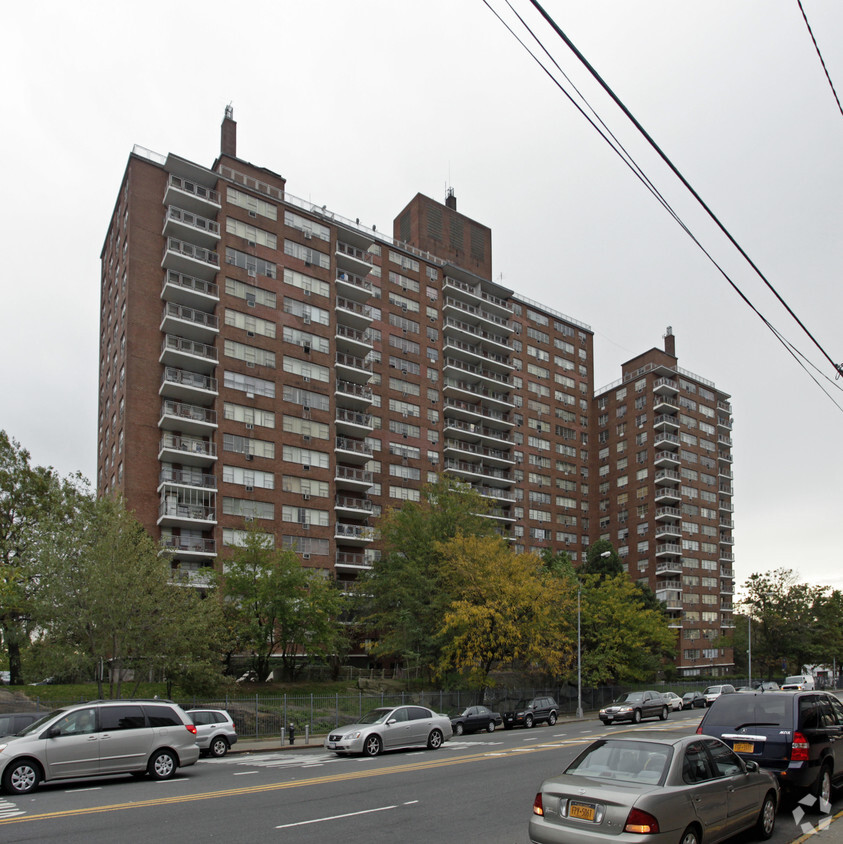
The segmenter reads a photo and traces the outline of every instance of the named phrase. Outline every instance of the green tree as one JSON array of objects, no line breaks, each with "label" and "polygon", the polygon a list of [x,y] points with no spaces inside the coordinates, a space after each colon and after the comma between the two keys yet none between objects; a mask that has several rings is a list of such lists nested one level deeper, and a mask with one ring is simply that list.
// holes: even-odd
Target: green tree
[{"label": "green tree", "polygon": [[224,599],[233,610],[231,621],[236,628],[239,639],[251,654],[252,666],[261,680],[269,677],[271,658],[279,657],[286,677],[293,677],[303,654],[327,659],[345,648],[345,637],[338,620],[343,608],[343,597],[331,583],[313,570],[302,567],[298,557],[293,551],[279,551],[274,546],[274,537],[261,531],[254,521],[246,522],[242,545],[234,549],[220,580]]},{"label": "green tree", "polygon": [[105,696],[104,680],[108,675],[108,697],[121,697],[127,672],[133,671],[136,683],[150,674],[166,676],[170,684],[184,682],[189,689],[199,676],[206,678],[215,670],[219,677],[220,610],[215,598],[204,599],[194,590],[173,585],[168,578],[169,568],[154,541],[118,498],[78,498],[74,520],[57,527],[40,551],[40,588],[36,599],[42,642],[56,647],[64,657],[66,666],[97,677],[99,696]]},{"label": "green tree", "polygon": [[586,552],[586,559],[580,567],[580,575],[598,575],[602,577],[613,577],[625,572],[619,557],[612,544],[609,540],[598,540],[589,547]]},{"label": "green tree", "polygon": [[584,682],[593,685],[608,682],[638,682],[648,680],[655,674],[664,659],[673,655],[675,648],[675,636],[668,627],[666,618],[662,612],[647,606],[647,600],[638,586],[624,572],[613,576],[594,573],[581,575],[582,676]]},{"label": "green tree", "polygon": [[571,663],[574,639],[570,624],[573,611],[570,588],[561,590],[548,589],[542,560],[532,554],[517,554],[499,537],[458,537],[439,545],[442,556],[442,578],[449,594],[455,596],[442,619],[441,636],[444,643],[438,668],[440,677],[455,669],[480,693],[490,686],[490,672],[506,667],[517,667],[557,677]]},{"label": "green tree", "polygon": [[443,618],[454,597],[442,575],[442,545],[458,535],[482,537],[495,536],[493,520],[482,517],[488,506],[478,494],[459,481],[441,475],[437,482],[423,488],[420,502],[408,502],[399,509],[388,509],[378,523],[383,555],[361,579],[358,591],[364,621],[375,641],[372,654],[379,657],[392,657],[431,673],[438,663],[444,641],[442,637]]},{"label": "green tree", "polygon": [[72,512],[72,500],[78,477],[72,481],[62,481],[51,468],[32,467],[29,452],[4,432],[0,430],[0,635],[8,658],[11,685],[23,684],[21,650],[28,646],[34,625],[33,604],[38,585],[38,547],[47,538],[48,524],[58,524]]}]

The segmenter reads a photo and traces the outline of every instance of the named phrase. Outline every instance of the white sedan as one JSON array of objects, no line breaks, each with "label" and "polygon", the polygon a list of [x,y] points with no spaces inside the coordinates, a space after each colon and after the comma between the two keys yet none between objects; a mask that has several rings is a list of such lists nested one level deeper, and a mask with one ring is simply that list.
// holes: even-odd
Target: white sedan
[{"label": "white sedan", "polygon": [[683,701],[681,697],[672,692],[665,692],[661,695],[672,711],[682,711],[683,707]]}]

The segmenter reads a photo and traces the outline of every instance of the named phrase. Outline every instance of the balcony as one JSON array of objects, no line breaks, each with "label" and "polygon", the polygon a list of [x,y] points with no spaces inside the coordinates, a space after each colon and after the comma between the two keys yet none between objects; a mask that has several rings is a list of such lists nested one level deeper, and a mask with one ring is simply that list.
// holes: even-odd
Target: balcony
[{"label": "balcony", "polygon": [[336,368],[339,376],[346,380],[358,383],[366,383],[370,379],[373,370],[371,362],[366,361],[364,358],[341,352],[336,352]]},{"label": "balcony", "polygon": [[719,518],[719,527],[722,529],[726,529],[730,530],[734,529],[734,520],[726,516],[721,515]]},{"label": "balcony", "polygon": [[732,438],[724,435],[719,435],[717,440],[718,444],[730,448],[733,446]]},{"label": "balcony", "polygon": [[165,485],[170,485],[191,487],[208,491],[217,491],[216,477],[212,474],[194,470],[182,470],[167,466],[163,467],[159,475],[159,485],[156,491],[160,493]]},{"label": "balcony", "polygon": [[168,237],[161,264],[163,268],[187,275],[193,275],[199,278],[212,281],[220,267],[219,255],[214,251],[172,237]]},{"label": "balcony", "polygon": [[335,446],[338,461],[345,463],[364,463],[371,459],[373,453],[371,445],[362,440],[354,439],[341,436],[337,436]]},{"label": "balcony", "polygon": [[733,513],[734,511],[734,505],[730,501],[723,499],[719,499],[719,510],[721,511]]},{"label": "balcony", "polygon": [[656,472],[654,478],[656,483],[669,484],[679,484],[681,480],[680,473],[674,470],[668,469],[661,469]]},{"label": "balcony", "polygon": [[197,434],[201,436],[212,436],[213,431],[217,429],[217,414],[215,410],[203,407],[165,399],[162,403],[161,415],[159,419],[158,428],[172,430],[187,434]]},{"label": "balcony", "polygon": [[369,570],[373,567],[366,559],[365,554],[361,552],[338,551],[335,557],[335,568],[358,570]]},{"label": "balcony", "polygon": [[653,408],[655,413],[660,414],[664,414],[672,412],[676,414],[679,410],[679,406],[676,400],[668,396],[660,395],[657,394],[654,398]]},{"label": "balcony", "polygon": [[495,332],[488,332],[485,328],[448,315],[444,320],[444,334],[449,337],[463,335],[467,335],[469,340],[473,339],[477,342],[482,342],[490,345],[493,351],[497,351],[506,354],[511,350],[506,336]]},{"label": "balcony", "polygon": [[680,462],[678,452],[662,451],[657,451],[654,456],[654,462],[655,466],[660,467],[677,466]]},{"label": "balcony", "polygon": [[474,376],[479,383],[485,380],[491,382],[491,386],[499,385],[511,388],[511,381],[508,373],[504,373],[496,372],[485,367],[475,365],[450,357],[446,356],[443,361],[445,373],[457,378],[469,374]]},{"label": "balcony", "polygon": [[657,523],[655,530],[655,535],[657,539],[664,539],[672,537],[681,537],[682,534],[680,525],[669,523]]},{"label": "balcony", "polygon": [[734,545],[734,539],[730,534],[720,533],[719,538],[719,542],[724,545]]},{"label": "balcony", "polygon": [[340,324],[336,324],[335,335],[338,348],[350,349],[352,352],[364,357],[372,350],[372,340],[369,332]]},{"label": "balcony", "polygon": [[718,416],[717,423],[717,427],[730,431],[732,430],[732,422],[730,418],[726,417],[722,417]]},{"label": "balcony", "polygon": [[364,331],[372,323],[372,312],[369,306],[340,295],[335,296],[335,308],[337,319],[340,324],[346,324]]},{"label": "balcony", "polygon": [[673,576],[682,574],[682,565],[680,560],[676,559],[677,560],[665,560],[661,561],[656,564],[656,575],[660,577],[663,576]]},{"label": "balcony", "polygon": [[479,440],[487,440],[496,445],[504,444],[508,446],[512,444],[507,431],[498,430],[479,423],[472,423],[457,419],[445,418],[444,423],[446,437],[450,435],[473,442]]},{"label": "balcony", "polygon": [[466,454],[475,455],[485,458],[490,465],[514,465],[515,461],[508,450],[487,447],[476,443],[469,443],[459,440],[445,438],[444,449],[446,453],[451,453],[458,457],[460,453]]},{"label": "balcony", "polygon": [[717,401],[717,405],[716,405],[719,410],[723,410],[731,416],[732,411],[732,407],[729,402],[721,401]]},{"label": "balcony", "polygon": [[718,460],[731,464],[733,462],[733,458],[729,452],[718,451]]},{"label": "balcony", "polygon": [[177,496],[165,495],[165,500],[160,502],[157,524],[161,526],[187,525],[194,526],[198,525],[206,527],[216,523],[216,507],[206,505],[189,503],[178,500]]},{"label": "balcony", "polygon": [[656,520],[667,519],[681,519],[681,509],[674,507],[660,507],[662,508],[657,508],[654,514]]},{"label": "balcony", "polygon": [[734,570],[729,568],[723,567],[721,566],[720,576],[724,578],[729,578],[734,579]]},{"label": "balcony", "polygon": [[160,330],[166,334],[171,334],[202,343],[212,343],[219,332],[219,318],[212,314],[175,303],[167,302],[164,307],[160,326]]},{"label": "balcony", "polygon": [[735,555],[728,551],[721,550],[719,557],[719,561],[733,564],[735,560]]},{"label": "balcony", "polygon": [[208,312],[212,311],[219,301],[219,286],[214,282],[205,280],[171,270],[165,273],[161,296],[162,300],[191,307]]},{"label": "balcony", "polygon": [[165,212],[164,217],[162,235],[169,237],[185,238],[196,245],[208,248],[214,248],[220,239],[220,225],[215,221],[175,206],[169,206]]},{"label": "balcony", "polygon": [[721,584],[720,591],[721,595],[725,595],[729,596],[734,595],[734,588],[733,584],[727,581],[723,581]]},{"label": "balcony", "polygon": [[185,368],[207,374],[213,371],[218,363],[218,353],[215,347],[204,343],[170,334],[166,334],[163,341],[159,362],[167,366]]},{"label": "balcony", "polygon": [[655,380],[653,384],[653,389],[654,393],[660,396],[674,396],[678,394],[678,383],[670,378],[662,377]]},{"label": "balcony", "polygon": [[346,408],[338,407],[336,410],[336,415],[335,420],[338,433],[364,436],[373,430],[372,425],[372,418],[370,414],[360,412]]},{"label": "balcony", "polygon": [[515,406],[511,400],[508,392],[492,390],[482,384],[473,383],[465,380],[449,377],[445,377],[443,383],[443,390],[447,396],[451,396],[456,392],[466,393],[480,398],[485,401],[498,403],[508,408]]},{"label": "balcony", "polygon": [[336,540],[345,544],[364,544],[372,542],[375,537],[375,533],[372,527],[346,523],[338,521],[335,525],[335,530],[334,535]]},{"label": "balcony", "polygon": [[514,371],[513,366],[508,355],[485,348],[481,345],[450,337],[446,337],[444,341],[444,356],[475,363],[487,363],[493,366],[499,366],[501,371],[505,374]]},{"label": "balcony", "polygon": [[186,569],[182,566],[171,570],[170,579],[175,585],[189,587],[204,589],[208,589],[215,585],[215,580],[213,568],[205,566],[194,569]]},{"label": "balcony", "polygon": [[512,514],[511,508],[491,507],[487,512],[476,514],[482,517],[502,521],[513,523],[517,521]]},{"label": "balcony", "polygon": [[470,480],[474,478],[479,477],[487,481],[491,481],[493,485],[497,483],[508,486],[512,483],[510,470],[502,469],[485,464],[481,461],[476,463],[447,457],[444,461],[444,468],[448,471]]},{"label": "balcony", "polygon": [[680,445],[680,438],[674,434],[669,433],[665,431],[660,431],[655,434],[654,445],[657,449],[678,449]]},{"label": "balcony", "polygon": [[482,283],[473,283],[446,275],[443,282],[443,293],[452,293],[458,298],[463,298],[470,302],[482,303],[488,311],[492,311],[505,318],[511,314],[511,308],[506,300],[483,289]]},{"label": "balcony", "polygon": [[174,174],[170,174],[164,198],[164,205],[176,205],[180,207],[199,214],[212,215],[221,210],[220,196],[217,191]]},{"label": "balcony", "polygon": [[216,544],[214,539],[201,537],[165,536],[161,538],[160,547],[164,550],[172,552],[175,558],[190,557],[201,557],[216,556]]},{"label": "balcony", "polygon": [[733,495],[733,487],[729,484],[723,483],[719,485],[719,490],[720,494],[727,495]]},{"label": "balcony", "polygon": [[681,501],[681,497],[677,489],[666,487],[656,487],[654,498],[656,502],[660,502]]},{"label": "balcony", "polygon": [[351,518],[367,518],[371,513],[373,509],[373,504],[371,500],[355,496],[338,494],[335,498],[335,512],[339,515],[347,516]]},{"label": "balcony", "polygon": [[365,301],[372,295],[372,283],[364,277],[353,272],[338,269],[336,276],[336,290],[351,299],[358,301]]},{"label": "balcony", "polygon": [[443,314],[452,313],[459,319],[465,319],[481,325],[488,322],[492,327],[508,332],[512,331],[512,324],[508,319],[482,307],[445,295],[443,302]]},{"label": "balcony", "polygon": [[654,429],[661,431],[674,431],[679,429],[679,422],[677,417],[666,414],[662,414],[655,417],[654,422]]},{"label": "balcony", "polygon": [[347,243],[337,240],[335,252],[338,267],[348,269],[352,272],[364,276],[370,271],[373,261],[373,255],[368,252]]},{"label": "balcony", "polygon": [[353,467],[338,465],[335,471],[335,482],[338,488],[350,488],[366,491],[373,485],[373,476],[372,472]]},{"label": "balcony", "polygon": [[165,433],[160,440],[158,457],[160,461],[177,463],[186,466],[192,466],[205,467],[213,465],[217,459],[216,444],[197,438],[185,436],[180,436],[169,433]]},{"label": "balcony", "polygon": [[[489,408],[479,403],[449,397],[445,397],[443,404],[446,417],[454,417],[458,419],[471,421],[475,418],[481,419],[485,422],[491,421],[510,428],[514,426],[509,413],[495,408]],[[452,423],[446,421],[446,426]]]},{"label": "balcony", "polygon": [[178,400],[186,403],[209,404],[218,394],[218,384],[217,379],[206,375],[172,367],[165,367],[159,392],[162,397]]},{"label": "balcony", "polygon": [[657,544],[655,551],[656,557],[667,555],[681,555],[681,545],[674,543],[663,543],[661,544]]}]

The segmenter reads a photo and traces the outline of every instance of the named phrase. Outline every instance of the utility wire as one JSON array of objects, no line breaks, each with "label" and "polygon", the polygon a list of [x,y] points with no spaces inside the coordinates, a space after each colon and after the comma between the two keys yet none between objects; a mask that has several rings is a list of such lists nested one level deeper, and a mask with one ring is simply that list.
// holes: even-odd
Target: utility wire
[{"label": "utility wire", "polygon": [[[583,110],[570,94],[490,4],[487,0],[483,2],[574,106],[655,197],[720,273],[745,303],[760,319],[797,363],[842,413],[843,409],[806,368],[800,357],[816,369],[814,365],[767,320],[696,237],[609,129],[583,95],[559,66],[529,26],[512,6],[509,0],[504,0],[524,27],[538,44],[605,129],[605,133]],[[831,383],[843,391],[843,388],[831,381]],[[832,381],[827,376],[823,375],[826,380]]]},{"label": "utility wire", "polygon": [[827,69],[825,63],[803,7],[801,0],[797,0],[798,5],[804,21],[812,40],[824,72],[841,114],[843,116],[843,109]]},{"label": "utility wire", "polygon": [[755,272],[828,361],[839,375],[843,374],[843,364],[837,364],[794,312],[759,268],[669,158],[599,74],[545,10],[537,0],[530,0],[531,3],[586,68],[593,77],[633,124],[691,194]]}]

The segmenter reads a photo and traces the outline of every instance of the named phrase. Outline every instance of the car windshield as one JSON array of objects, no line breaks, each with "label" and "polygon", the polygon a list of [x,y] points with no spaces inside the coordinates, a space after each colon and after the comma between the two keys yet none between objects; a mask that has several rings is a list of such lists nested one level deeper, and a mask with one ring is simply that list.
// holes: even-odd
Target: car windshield
[{"label": "car windshield", "polygon": [[629,742],[610,740],[596,742],[584,751],[564,772],[567,775],[653,784],[661,783],[665,775],[672,755],[672,748],[648,742]]},{"label": "car windshield", "polygon": [[789,685],[796,684],[801,684],[805,681],[802,675],[796,675],[794,676],[788,676],[785,680],[785,684]]},{"label": "car windshield", "polygon": [[722,686],[713,686],[706,689],[705,694],[720,694]]},{"label": "car windshield", "polygon": [[369,712],[359,719],[358,723],[365,724],[373,724],[385,722],[390,713],[393,712],[393,708],[379,708]]},{"label": "car windshield", "polygon": [[16,735],[23,736],[36,732],[48,721],[54,717],[60,715],[66,711],[65,709],[57,709],[43,716],[31,724],[19,731]]},{"label": "car windshield", "polygon": [[643,701],[643,692],[631,692],[620,695],[613,703],[637,703]]}]

